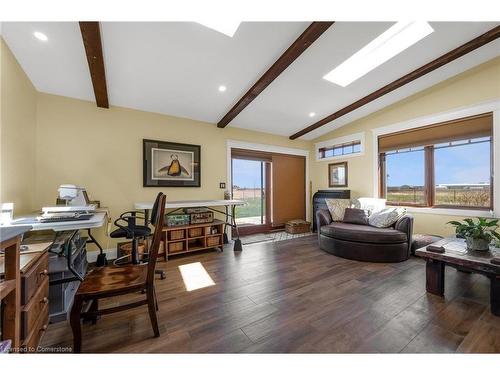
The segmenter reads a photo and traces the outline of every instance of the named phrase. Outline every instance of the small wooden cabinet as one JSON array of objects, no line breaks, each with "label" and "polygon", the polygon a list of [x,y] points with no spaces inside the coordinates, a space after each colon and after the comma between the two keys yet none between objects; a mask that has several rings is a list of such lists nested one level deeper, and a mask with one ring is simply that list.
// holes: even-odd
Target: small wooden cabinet
[{"label": "small wooden cabinet", "polygon": [[[11,306],[7,305],[4,316],[2,331],[3,339],[12,339],[12,350],[22,352],[36,352],[40,340],[48,325],[48,301],[49,287],[48,264],[48,250],[50,243],[30,245],[25,252],[20,253],[20,236],[16,242],[12,242],[14,250],[6,249],[6,257],[0,257],[0,288],[2,296],[10,297],[6,288],[14,280],[13,275],[17,277],[18,282],[13,290],[17,295],[17,302]],[[7,255],[16,249],[15,261],[17,273],[10,269],[10,262]],[[2,242],[2,248],[9,247]]]},{"label": "small wooden cabinet", "polygon": [[49,255],[47,251],[40,253],[34,253],[33,259],[26,267],[21,270],[21,347],[28,352],[35,352],[39,342],[48,325],[49,315],[49,280],[48,265]]},{"label": "small wooden cabinet", "polygon": [[223,244],[224,222],[216,219],[211,223],[196,224],[174,227],[164,227],[163,234],[163,241],[165,248],[165,255],[171,255],[182,254],[206,249],[215,248],[223,249]]}]

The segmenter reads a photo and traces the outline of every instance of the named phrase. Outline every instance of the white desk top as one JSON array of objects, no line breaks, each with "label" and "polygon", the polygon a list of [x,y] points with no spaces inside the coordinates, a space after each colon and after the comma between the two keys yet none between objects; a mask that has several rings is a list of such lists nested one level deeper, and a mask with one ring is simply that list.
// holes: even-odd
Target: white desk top
[{"label": "white desk top", "polygon": [[31,226],[33,231],[38,230],[43,230],[64,231],[71,230],[88,229],[100,227],[104,225],[106,221],[107,212],[97,212],[88,220],[84,220],[68,221],[44,223],[36,221],[36,216],[31,216],[14,219],[9,225],[4,225],[1,227],[12,227],[23,226],[27,225]]},{"label": "white desk top", "polygon": [[[245,201],[239,200],[181,200],[177,201],[167,201],[165,207],[166,209],[175,208],[185,208],[206,207],[229,206],[236,206],[243,205]],[[135,209],[141,210],[152,209],[154,202],[139,202],[134,205]]]}]

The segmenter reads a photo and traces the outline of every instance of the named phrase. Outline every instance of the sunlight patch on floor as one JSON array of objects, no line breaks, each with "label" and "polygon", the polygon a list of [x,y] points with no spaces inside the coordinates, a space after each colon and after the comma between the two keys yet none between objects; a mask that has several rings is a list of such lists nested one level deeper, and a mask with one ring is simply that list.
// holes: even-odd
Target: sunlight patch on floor
[{"label": "sunlight patch on floor", "polygon": [[191,264],[180,265],[179,268],[184,283],[187,291],[191,291],[215,285],[215,283],[210,276],[203,266],[200,262],[190,263]]}]

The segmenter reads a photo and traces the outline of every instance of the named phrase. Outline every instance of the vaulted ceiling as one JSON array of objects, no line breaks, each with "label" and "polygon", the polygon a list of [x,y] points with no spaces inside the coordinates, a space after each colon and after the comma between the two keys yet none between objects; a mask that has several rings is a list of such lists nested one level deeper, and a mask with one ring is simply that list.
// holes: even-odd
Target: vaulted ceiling
[{"label": "vaulted ceiling", "polygon": [[[143,23],[137,22],[101,22],[100,27],[108,96],[110,105],[137,109],[217,123],[300,35],[311,22],[242,22],[233,38],[196,23],[184,22]],[[498,23],[479,22],[430,22],[434,32],[346,87],[342,87],[321,78],[327,73],[392,26],[395,22],[335,22],[245,108],[227,126],[289,136],[438,57],[495,27]],[[92,101],[96,101],[78,22],[33,23],[2,23],[2,36],[38,91]],[[302,139],[312,139],[384,107],[500,55],[500,39],[497,39],[370,103],[303,136]],[[49,39],[43,43],[32,36],[35,30],[44,33]],[[227,90],[220,92],[218,86],[225,86]]]}]

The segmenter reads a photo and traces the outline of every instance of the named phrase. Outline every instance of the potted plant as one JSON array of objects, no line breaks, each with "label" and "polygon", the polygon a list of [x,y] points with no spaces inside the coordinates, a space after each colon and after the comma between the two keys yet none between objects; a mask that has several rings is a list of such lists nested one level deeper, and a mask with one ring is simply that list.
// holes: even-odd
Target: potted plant
[{"label": "potted plant", "polygon": [[468,249],[480,251],[488,251],[490,242],[494,239],[500,241],[500,234],[496,232],[499,226],[498,223],[500,219],[493,219],[489,220],[485,218],[478,218],[477,222],[472,219],[468,218],[463,220],[463,222],[453,221],[447,222],[455,227],[457,237],[465,239]]}]

